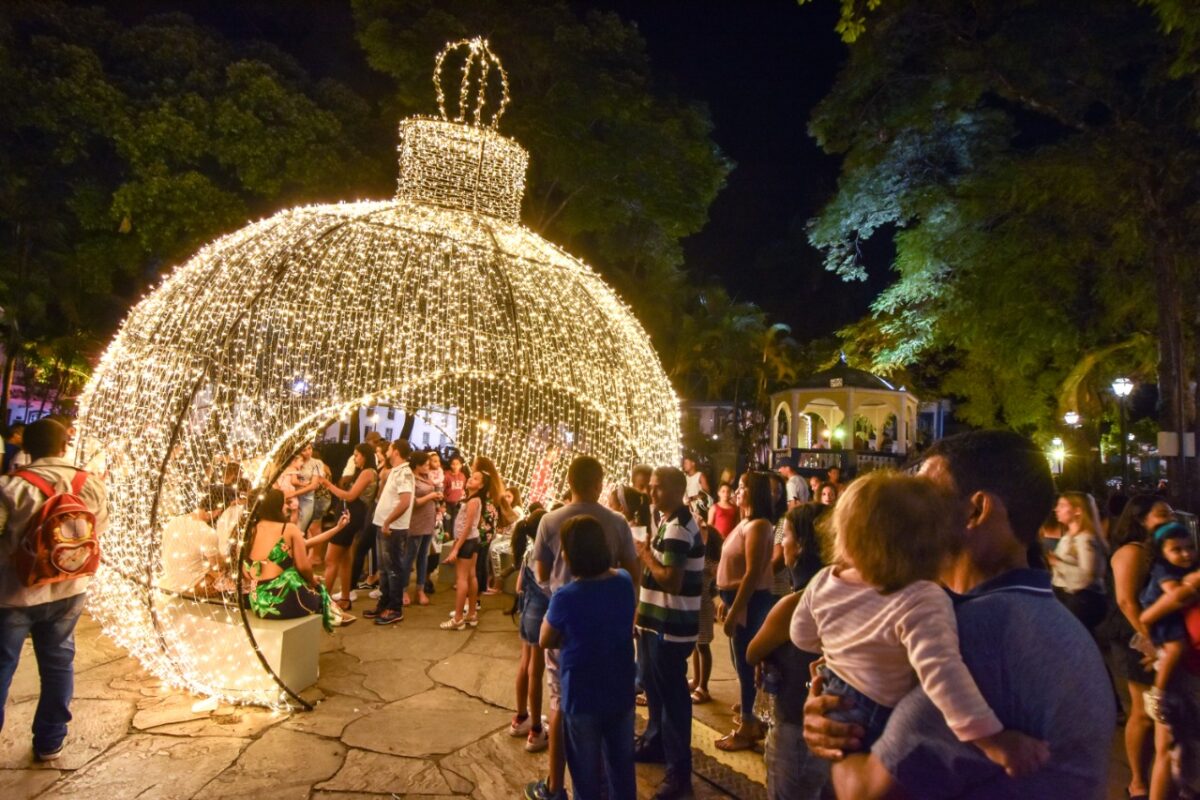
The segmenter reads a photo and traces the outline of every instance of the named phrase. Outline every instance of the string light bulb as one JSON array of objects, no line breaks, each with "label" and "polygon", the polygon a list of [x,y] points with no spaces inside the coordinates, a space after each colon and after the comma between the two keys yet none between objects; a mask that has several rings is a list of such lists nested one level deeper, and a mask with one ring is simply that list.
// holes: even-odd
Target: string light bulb
[{"label": "string light bulb", "polygon": [[[221,460],[237,460],[255,488],[272,485],[299,446],[364,407],[396,407],[416,416],[482,420],[479,425],[459,424],[455,444],[463,453],[489,455],[508,481],[534,495],[558,495],[575,454],[593,454],[613,477],[626,475],[632,463],[675,464],[679,457],[679,406],[642,325],[594,270],[519,224],[528,158],[522,146],[497,131],[509,99],[507,75],[484,39],[451,43],[437,56],[434,76],[440,116],[407,119],[400,124],[398,191],[394,199],[291,208],[216,240],[175,270],[131,311],[104,354],[80,403],[78,460],[106,477],[111,511],[102,562],[88,604],[105,631],[165,683],[225,701],[284,708],[294,701],[259,651],[236,591],[196,602],[168,585],[164,563],[187,556],[194,537],[163,534],[193,517]],[[217,533],[238,565],[249,540],[249,515],[236,509]],[[456,117],[448,116],[442,84],[443,69],[454,54],[464,54]],[[488,93],[500,95],[499,106],[488,116]]]}]

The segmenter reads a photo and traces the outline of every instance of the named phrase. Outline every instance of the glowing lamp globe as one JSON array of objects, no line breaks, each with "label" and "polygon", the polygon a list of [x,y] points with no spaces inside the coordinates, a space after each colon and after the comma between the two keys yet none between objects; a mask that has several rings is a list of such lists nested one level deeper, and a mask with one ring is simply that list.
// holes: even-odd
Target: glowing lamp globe
[{"label": "glowing lamp globe", "polygon": [[[507,76],[485,41],[457,42],[438,55],[434,76],[441,116],[400,123],[400,183],[394,200],[290,208],[207,245],[134,308],[106,351],[81,404],[78,460],[105,473],[111,504],[104,563],[93,584],[89,607],[106,631],[166,683],[229,701],[282,706],[296,701],[265,655],[235,590],[202,601],[167,585],[164,577],[212,528],[194,517],[222,460],[238,460],[258,488],[273,484],[293,452],[337,421],[350,419],[360,407],[390,406],[410,413],[437,410],[457,416],[454,444],[469,456],[488,455],[507,480],[533,491],[558,494],[576,454],[595,455],[612,476],[625,475],[633,463],[675,463],[679,455],[678,403],[641,324],[594,270],[519,224],[528,154],[496,130],[508,98]],[[457,117],[447,115],[440,79],[447,52],[466,51]],[[236,508],[222,517],[215,533],[228,539],[234,564],[241,564],[250,515]],[[486,120],[485,95],[499,93],[499,108]],[[226,544],[223,538],[205,553],[215,564]],[[243,592],[247,580],[230,570]]]}]

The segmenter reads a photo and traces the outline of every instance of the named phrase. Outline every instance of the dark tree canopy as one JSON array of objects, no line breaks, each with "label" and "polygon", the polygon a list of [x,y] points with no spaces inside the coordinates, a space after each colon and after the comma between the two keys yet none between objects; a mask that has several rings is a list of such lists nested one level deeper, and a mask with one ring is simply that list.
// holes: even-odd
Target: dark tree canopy
[{"label": "dark tree canopy", "polygon": [[959,412],[971,423],[1049,431],[1066,407],[1098,416],[1101,388],[1118,372],[1161,383],[1166,428],[1174,418],[1181,382],[1192,367],[1190,332],[1182,328],[1177,297],[1195,297],[1200,155],[1196,83],[1179,71],[1179,49],[1151,11],[1127,0],[990,2],[888,0],[870,15],[833,90],[813,115],[810,130],[823,147],[846,158],[838,192],[810,227],[810,241],[827,253],[827,267],[852,280],[862,278],[861,243],[875,234],[895,238],[895,282],[874,303],[872,316],[845,332],[855,354],[882,370],[938,364],[935,388],[964,400]]},{"label": "dark tree canopy", "polygon": [[236,44],[180,15],[161,15],[129,27],[116,22],[101,9],[72,7],[56,2],[20,2],[0,8],[0,93],[6,100],[0,122],[0,286],[7,387],[17,358],[55,342],[76,373],[85,354],[94,356],[132,301],[164,268],[183,259],[203,243],[284,205],[388,184],[389,164],[367,149],[377,134],[369,106],[343,85],[310,79],[291,57],[264,43]]}]

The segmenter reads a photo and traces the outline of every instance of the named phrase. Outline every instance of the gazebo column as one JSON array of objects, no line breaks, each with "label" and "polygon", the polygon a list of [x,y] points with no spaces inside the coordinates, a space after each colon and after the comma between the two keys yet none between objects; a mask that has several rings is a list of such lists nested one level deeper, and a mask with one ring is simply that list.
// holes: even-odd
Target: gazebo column
[{"label": "gazebo column", "polygon": [[896,418],[896,452],[899,454],[906,454],[908,450],[908,412],[909,404],[906,397],[903,397]]},{"label": "gazebo column", "polygon": [[[792,421],[792,434],[790,442],[792,447],[801,448],[811,447],[811,442],[806,440],[808,436],[807,432],[802,437],[801,430],[801,409],[799,403],[799,393],[794,391],[789,394],[789,410]],[[808,428],[806,424],[805,428],[806,432]]]},{"label": "gazebo column", "polygon": [[845,415],[845,423],[846,429],[843,444],[844,449],[849,445],[848,449],[855,450],[855,425],[856,403],[855,393],[853,389],[849,389],[847,392]]}]

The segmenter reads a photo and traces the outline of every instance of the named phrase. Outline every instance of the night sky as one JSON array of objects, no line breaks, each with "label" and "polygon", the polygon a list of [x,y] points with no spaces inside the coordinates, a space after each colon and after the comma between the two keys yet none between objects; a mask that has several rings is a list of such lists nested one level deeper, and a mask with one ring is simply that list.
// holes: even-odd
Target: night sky
[{"label": "night sky", "polygon": [[[574,7],[608,9],[637,24],[648,43],[654,80],[683,97],[707,103],[715,124],[714,139],[736,166],[710,210],[710,221],[702,231],[684,242],[688,271],[721,282],[736,299],[758,303],[778,321],[789,323],[800,341],[825,336],[862,316],[887,277],[888,249],[867,250],[872,282],[847,284],[823,270],[820,254],[806,243],[804,226],[835,189],[840,160],[822,153],[806,132],[810,111],[828,91],[847,53],[834,31],[838,3],[822,0],[801,7],[795,0],[571,0]],[[349,0],[243,0],[236,2],[191,0],[129,0],[105,4],[116,17],[132,22],[150,13],[178,9],[230,36],[270,40],[294,56],[314,75],[337,78],[370,98],[387,95],[388,80],[369,69],[354,39],[354,26]]]}]

